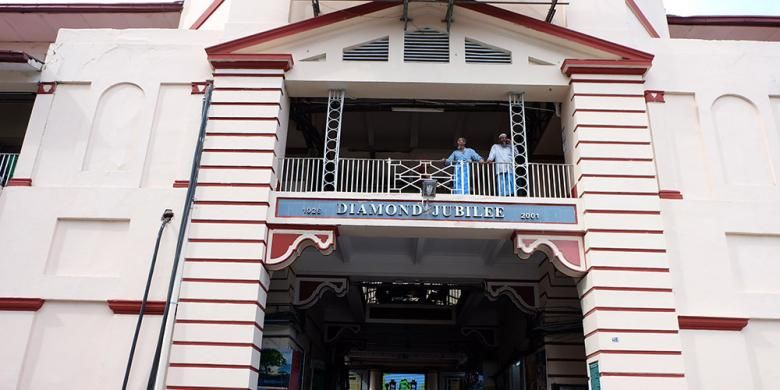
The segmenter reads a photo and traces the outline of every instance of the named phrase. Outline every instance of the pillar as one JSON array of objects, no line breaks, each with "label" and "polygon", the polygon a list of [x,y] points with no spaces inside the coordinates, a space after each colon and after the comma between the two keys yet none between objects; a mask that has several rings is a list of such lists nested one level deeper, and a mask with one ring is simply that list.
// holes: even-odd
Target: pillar
[{"label": "pillar", "polygon": [[186,247],[178,309],[176,315],[166,381],[167,389],[219,388],[240,389],[255,389],[257,385],[267,297],[270,285],[270,276],[265,264],[266,245],[268,230],[266,226],[271,188],[274,184],[274,165],[276,154],[283,154],[287,119],[279,119],[287,104],[284,94],[284,71],[290,67],[287,62],[255,61],[224,63],[214,60],[214,86],[204,147]]},{"label": "pillar", "polygon": [[586,65],[575,69],[563,70],[572,77],[568,108],[563,113],[567,156],[575,166],[576,193],[582,205],[582,222],[586,231],[584,238],[587,271],[578,286],[582,309],[587,360],[588,365],[598,362],[601,386],[605,390],[630,389],[687,389],[676,310],[663,227],[656,170],[644,94],[644,70],[633,68],[622,69],[593,67]]}]

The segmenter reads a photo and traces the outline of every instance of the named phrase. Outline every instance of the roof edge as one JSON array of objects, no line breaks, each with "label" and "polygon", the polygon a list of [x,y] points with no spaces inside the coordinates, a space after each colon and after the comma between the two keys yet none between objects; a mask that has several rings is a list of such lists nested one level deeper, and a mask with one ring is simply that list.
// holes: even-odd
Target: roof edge
[{"label": "roof edge", "polygon": [[181,12],[183,9],[183,0],[178,1],[150,3],[117,3],[113,4],[99,3],[40,3],[36,4],[30,3],[16,3],[0,4],[0,13],[158,13]]},{"label": "roof edge", "polygon": [[[563,27],[555,25],[488,4],[478,3],[464,3],[457,6],[534,30],[559,37],[586,46],[631,60],[643,60],[652,61],[654,55]],[[379,11],[401,5],[401,0],[394,1],[371,2],[342,10],[308,19],[266,31],[250,35],[210,47],[205,50],[209,54],[226,54],[246,47],[299,33]]]},{"label": "roof edge", "polygon": [[758,27],[780,27],[780,16],[687,16],[667,15],[668,24],[673,25],[702,25],[725,26]]}]

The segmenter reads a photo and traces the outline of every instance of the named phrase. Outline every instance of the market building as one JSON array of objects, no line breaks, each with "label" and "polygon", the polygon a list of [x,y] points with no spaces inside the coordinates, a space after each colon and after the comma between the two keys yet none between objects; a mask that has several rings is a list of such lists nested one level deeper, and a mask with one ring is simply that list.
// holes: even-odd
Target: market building
[{"label": "market building", "polygon": [[[780,380],[780,261],[780,80],[780,19],[773,17],[668,17],[661,0],[479,1],[194,0],[185,2],[0,3],[0,346],[0,389],[235,389],[466,390],[773,389]],[[455,150],[460,137],[471,150]]]}]

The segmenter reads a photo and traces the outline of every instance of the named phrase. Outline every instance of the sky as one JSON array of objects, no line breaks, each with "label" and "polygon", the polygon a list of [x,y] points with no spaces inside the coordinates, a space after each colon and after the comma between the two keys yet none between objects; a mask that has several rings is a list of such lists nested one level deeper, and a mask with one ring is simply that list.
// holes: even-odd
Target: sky
[{"label": "sky", "polygon": [[780,0],[664,0],[664,4],[666,8],[667,14],[683,16],[698,15],[762,15],[780,16]]}]

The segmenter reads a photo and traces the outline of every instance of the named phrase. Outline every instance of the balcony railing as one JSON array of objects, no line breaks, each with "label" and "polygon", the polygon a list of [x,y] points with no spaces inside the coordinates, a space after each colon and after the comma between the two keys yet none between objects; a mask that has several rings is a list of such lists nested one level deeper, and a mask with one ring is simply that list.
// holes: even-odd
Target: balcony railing
[{"label": "balcony railing", "polygon": [[[437,184],[436,192],[442,194],[451,194],[485,196],[515,196],[561,198],[572,198],[572,170],[569,164],[528,163],[529,184],[527,193],[515,190],[512,164],[495,163],[461,162],[450,164],[443,161],[427,160],[369,159],[355,159],[347,158],[338,160],[338,174],[334,188],[328,190],[347,193],[374,193],[378,194],[399,193],[420,193],[424,179],[435,179]],[[319,192],[324,190],[322,177],[324,161],[322,158],[307,158],[291,157],[280,159],[278,190],[284,192]]]},{"label": "balcony railing", "polygon": [[0,187],[4,187],[12,176],[18,158],[18,154],[14,153],[0,153]]}]

